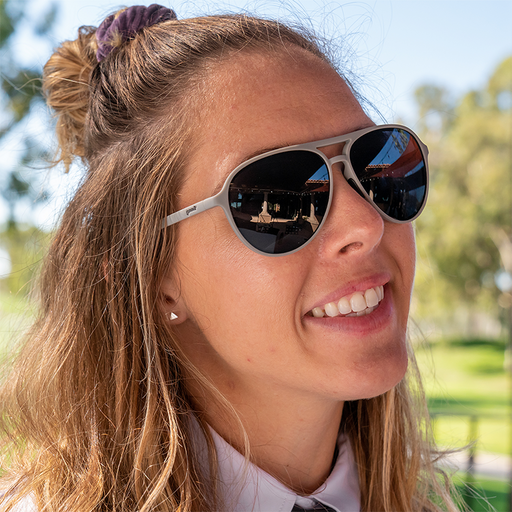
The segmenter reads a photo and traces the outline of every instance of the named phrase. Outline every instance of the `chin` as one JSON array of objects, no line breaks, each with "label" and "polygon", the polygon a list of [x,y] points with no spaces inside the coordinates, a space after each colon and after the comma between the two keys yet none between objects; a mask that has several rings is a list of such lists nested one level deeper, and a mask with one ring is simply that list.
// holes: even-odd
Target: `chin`
[{"label": "chin", "polygon": [[408,366],[408,359],[407,352],[404,345],[404,349],[399,351],[391,357],[382,358],[378,361],[373,361],[373,364],[367,364],[363,367],[359,367],[353,376],[353,380],[354,386],[350,398],[344,398],[347,400],[370,399],[383,394],[395,387],[405,376]]},{"label": "chin", "polygon": [[388,382],[384,385],[381,385],[373,387],[365,394],[367,396],[361,396],[357,399],[368,399],[377,397],[384,394],[395,387],[396,385],[400,383],[403,378],[404,378],[405,372],[399,378]]}]

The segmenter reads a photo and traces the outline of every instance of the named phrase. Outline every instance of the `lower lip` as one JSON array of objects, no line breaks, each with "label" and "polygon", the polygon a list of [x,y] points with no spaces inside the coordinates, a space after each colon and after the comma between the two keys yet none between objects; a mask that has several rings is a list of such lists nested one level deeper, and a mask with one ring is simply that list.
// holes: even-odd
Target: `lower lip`
[{"label": "lower lip", "polygon": [[326,316],[319,318],[307,315],[303,318],[303,322],[306,327],[318,327],[338,331],[357,333],[362,335],[377,332],[384,329],[391,323],[394,316],[394,311],[393,302],[389,295],[385,289],[385,296],[378,306],[372,313],[361,316],[344,316],[330,317]]}]

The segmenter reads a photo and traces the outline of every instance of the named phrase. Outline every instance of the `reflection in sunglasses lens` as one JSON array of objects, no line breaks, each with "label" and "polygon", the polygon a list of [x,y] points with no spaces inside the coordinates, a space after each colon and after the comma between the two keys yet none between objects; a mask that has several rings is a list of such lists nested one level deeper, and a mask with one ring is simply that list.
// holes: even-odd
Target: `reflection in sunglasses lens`
[{"label": "reflection in sunglasses lens", "polygon": [[[330,185],[328,169],[322,157],[309,150],[289,150],[265,157],[246,166],[235,175],[230,184],[229,191],[230,210],[234,221],[239,231],[249,244],[265,254],[281,254],[293,251],[308,242],[322,223],[328,205]],[[426,194],[426,167],[421,150],[415,138],[408,131],[401,129],[382,128],[363,135],[353,143],[350,152],[350,161],[361,185],[375,205],[384,213],[396,220],[407,221],[414,217],[422,207]]]},{"label": "reflection in sunglasses lens", "polygon": [[353,143],[350,153],[351,164],[361,184],[372,200],[384,213],[397,220],[406,221],[414,217],[420,209],[424,201],[426,193],[426,168],[420,147],[412,135],[401,129],[381,129],[364,135]]},{"label": "reflection in sunglasses lens", "polygon": [[318,155],[309,151],[296,150],[269,156],[250,164],[235,175],[230,185],[229,194],[230,208],[235,223],[243,237],[254,247],[267,254],[281,254],[295,250],[307,242],[322,223],[328,203],[329,195],[329,175],[324,160]]}]

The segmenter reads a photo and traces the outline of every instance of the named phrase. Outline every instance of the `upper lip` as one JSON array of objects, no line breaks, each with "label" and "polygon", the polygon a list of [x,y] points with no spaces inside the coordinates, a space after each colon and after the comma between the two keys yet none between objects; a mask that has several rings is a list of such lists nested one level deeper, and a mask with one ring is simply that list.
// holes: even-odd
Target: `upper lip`
[{"label": "upper lip", "polygon": [[303,312],[303,316],[310,312],[310,311],[316,307],[320,307],[322,308],[328,303],[337,301],[341,298],[356,292],[363,292],[367,289],[385,285],[390,281],[391,277],[388,273],[379,273],[374,275],[354,280],[340,287],[321,298],[317,300]]}]

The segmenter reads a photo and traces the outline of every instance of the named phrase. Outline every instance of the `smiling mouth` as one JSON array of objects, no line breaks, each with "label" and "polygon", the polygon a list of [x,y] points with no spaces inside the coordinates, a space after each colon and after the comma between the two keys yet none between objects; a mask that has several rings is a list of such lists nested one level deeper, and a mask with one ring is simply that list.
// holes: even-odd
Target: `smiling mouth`
[{"label": "smiling mouth", "polygon": [[337,316],[351,317],[368,315],[376,309],[384,297],[384,286],[378,286],[363,291],[359,291],[343,297],[336,302],[331,302],[326,304],[322,307],[315,307],[307,314],[317,318],[326,317],[339,317]]}]

